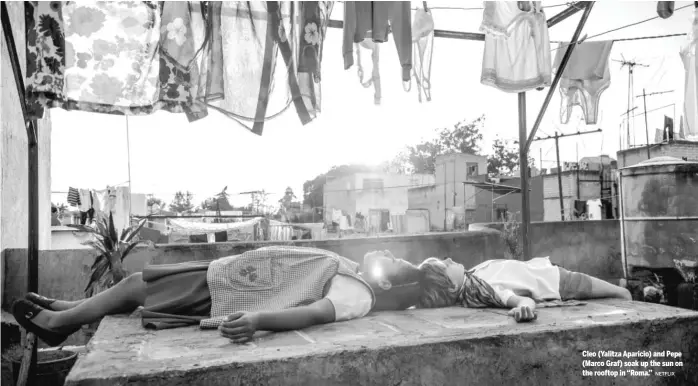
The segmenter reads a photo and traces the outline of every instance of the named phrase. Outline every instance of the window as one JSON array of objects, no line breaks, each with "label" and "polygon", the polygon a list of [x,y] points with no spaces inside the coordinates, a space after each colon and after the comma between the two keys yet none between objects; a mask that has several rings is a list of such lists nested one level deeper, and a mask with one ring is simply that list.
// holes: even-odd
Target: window
[{"label": "window", "polygon": [[478,171],[478,165],[477,163],[473,163],[469,162],[466,164],[467,168],[467,177],[471,177],[476,176],[479,174]]},{"label": "window", "polygon": [[383,189],[384,187],[383,179],[378,179],[366,178],[364,179],[363,180],[363,189],[366,190],[379,189]]}]

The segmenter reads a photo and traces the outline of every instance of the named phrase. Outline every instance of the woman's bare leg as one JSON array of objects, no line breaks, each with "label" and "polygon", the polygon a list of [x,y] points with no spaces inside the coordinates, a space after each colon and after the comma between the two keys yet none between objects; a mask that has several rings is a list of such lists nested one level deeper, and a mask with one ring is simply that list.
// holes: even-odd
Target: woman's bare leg
[{"label": "woman's bare leg", "polygon": [[42,327],[57,331],[72,331],[83,325],[96,321],[106,315],[129,312],[144,304],[146,296],[146,286],[141,273],[131,275],[113,287],[90,298],[83,300],[76,306],[70,309],[62,311],[43,311],[32,321]]},{"label": "woman's bare leg", "polygon": [[82,300],[71,301],[57,300],[53,302],[50,306],[52,310],[59,311],[63,311],[68,310],[75,307],[79,305],[87,299],[80,299]]},{"label": "woman's bare leg", "polygon": [[615,298],[627,300],[632,300],[632,296],[629,290],[625,288],[611,284],[604,280],[589,276],[591,280],[592,284],[591,291],[591,299],[600,298]]}]

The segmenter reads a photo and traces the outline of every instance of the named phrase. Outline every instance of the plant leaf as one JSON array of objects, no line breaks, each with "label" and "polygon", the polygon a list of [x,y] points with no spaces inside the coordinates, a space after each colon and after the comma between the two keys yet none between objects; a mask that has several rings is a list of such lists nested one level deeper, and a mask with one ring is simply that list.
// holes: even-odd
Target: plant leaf
[{"label": "plant leaf", "polygon": [[92,272],[88,283],[85,289],[86,296],[90,297],[95,293],[96,287],[101,284],[105,276],[109,271],[109,266],[108,259],[104,257],[106,255],[101,255],[96,258],[94,263],[92,267]]},{"label": "plant leaf", "polygon": [[116,229],[115,228],[113,219],[113,215],[110,211],[109,218],[109,226],[108,231],[109,229],[109,237],[113,243],[114,245],[119,240]]},{"label": "plant leaf", "polygon": [[146,242],[145,240],[140,240],[130,244],[126,247],[122,253],[121,258],[121,260],[122,262],[137,245],[142,244]]},{"label": "plant leaf", "polygon": [[130,242],[140,231],[143,227],[145,225],[146,221],[144,218],[143,220],[141,220],[137,226],[133,226],[128,228],[129,232],[127,238],[123,241],[127,242]]}]

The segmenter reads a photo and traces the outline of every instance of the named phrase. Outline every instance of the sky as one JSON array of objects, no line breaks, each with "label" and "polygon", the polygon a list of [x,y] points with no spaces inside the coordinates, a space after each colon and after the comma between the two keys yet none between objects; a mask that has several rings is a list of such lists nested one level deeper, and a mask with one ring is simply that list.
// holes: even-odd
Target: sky
[{"label": "sky", "polygon": [[[380,70],[383,98],[380,106],[373,104],[373,89],[360,86],[355,67],[344,71],[342,55],[342,30],[329,27],[323,53],[322,72],[322,113],[316,120],[303,127],[292,107],[282,116],[266,122],[263,136],[256,136],[235,122],[212,110],[205,119],[192,123],[182,114],[159,112],[149,116],[128,118],[128,139],[126,117],[52,109],[51,168],[52,192],[65,192],[69,187],[98,189],[130,182],[133,193],[153,194],[169,202],[176,191],[188,190],[194,193],[197,204],[227,186],[234,205],[246,205],[251,198],[235,193],[263,189],[271,193],[270,200],[278,200],[288,186],[301,198],[303,182],[329,170],[332,166],[352,163],[377,164],[390,159],[406,146],[435,137],[434,130],[486,115],[482,153],[487,155],[494,139],[518,140],[517,96],[480,84],[483,42],[435,38],[432,68],[432,101],[419,103],[415,86],[409,93],[403,90],[397,53],[392,40],[381,46]],[[650,67],[635,69],[634,95],[670,90],[674,92],[646,98],[648,110],[671,104],[676,105],[648,114],[651,142],[654,138],[654,129],[662,127],[664,114],[679,119],[683,106],[684,72],[679,52],[687,37],[615,42],[610,58],[634,60]],[[590,127],[583,122],[581,111],[576,109],[568,125],[559,123],[560,97],[556,91],[543,120],[538,136],[602,129],[602,133],[570,137],[560,140],[561,161],[575,161],[579,158],[607,154],[614,158],[620,146],[619,129],[628,101],[628,69],[611,61],[611,86],[602,94],[598,124]],[[596,2],[582,34],[594,35],[656,16],[656,1],[605,1]],[[594,40],[622,39],[689,32],[693,16],[692,2],[676,2],[676,8],[691,5],[665,20],[658,19],[589,39]],[[436,29],[478,33],[483,10],[432,9]],[[555,159],[554,141],[536,141],[530,150],[537,166],[554,167]],[[579,12],[549,30],[550,41],[569,41],[583,12]],[[527,124],[530,131],[548,90],[527,92]],[[640,114],[632,124],[631,142],[638,145],[646,143],[644,119]],[[482,7],[482,2],[428,1],[428,7]],[[548,18],[565,9],[561,0],[542,1]],[[336,2],[331,19],[343,20],[343,5]],[[65,202],[65,193],[54,193],[53,203]],[[633,98],[639,114],[643,111],[642,98]],[[413,7],[421,7],[423,2],[412,2]]]}]

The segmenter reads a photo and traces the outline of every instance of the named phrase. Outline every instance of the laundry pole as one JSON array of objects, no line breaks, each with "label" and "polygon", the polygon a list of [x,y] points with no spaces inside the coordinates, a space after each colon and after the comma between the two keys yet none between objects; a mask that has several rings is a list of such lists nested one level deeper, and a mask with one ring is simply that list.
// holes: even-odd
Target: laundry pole
[{"label": "laundry pole", "polygon": [[584,26],[594,5],[594,2],[587,2],[583,5],[584,10],[577,27],[567,48],[540,110],[530,134],[527,135],[525,94],[520,92],[519,97],[518,110],[519,118],[519,145],[520,167],[522,198],[522,210],[521,233],[523,240],[523,256],[524,260],[529,260],[531,256],[529,236],[530,224],[530,203],[529,198],[530,194],[529,185],[528,162],[528,153],[555,90],[576,46]]}]

